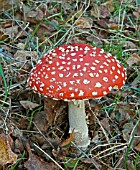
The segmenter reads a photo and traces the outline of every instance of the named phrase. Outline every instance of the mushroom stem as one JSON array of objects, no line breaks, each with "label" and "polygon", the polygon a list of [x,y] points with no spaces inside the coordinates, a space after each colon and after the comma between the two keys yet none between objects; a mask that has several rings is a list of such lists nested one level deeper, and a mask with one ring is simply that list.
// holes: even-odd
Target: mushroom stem
[{"label": "mushroom stem", "polygon": [[70,128],[69,132],[71,133],[74,128],[74,140],[77,146],[78,146],[85,149],[90,144],[90,140],[88,134],[88,128],[86,122],[86,121],[85,104],[83,100],[78,100],[74,101],[70,101],[68,102],[69,104],[69,124]]}]

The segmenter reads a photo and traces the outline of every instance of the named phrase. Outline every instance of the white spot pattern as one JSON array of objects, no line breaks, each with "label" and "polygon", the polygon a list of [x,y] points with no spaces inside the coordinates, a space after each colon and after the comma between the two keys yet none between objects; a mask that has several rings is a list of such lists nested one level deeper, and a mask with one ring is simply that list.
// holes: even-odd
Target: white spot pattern
[{"label": "white spot pattern", "polygon": [[97,82],[95,85],[95,87],[99,88],[103,85],[99,82]]},{"label": "white spot pattern", "polygon": [[42,60],[39,60],[35,68],[33,68],[27,81],[28,85],[36,92],[52,97],[56,99],[74,100],[75,99],[80,100],[86,98],[90,98],[94,97],[97,98],[106,95],[113,87],[119,89],[125,84],[126,76],[126,71],[116,58],[115,58],[109,53],[104,52],[104,50],[86,44],[79,44],[75,45],[73,44],[71,45],[64,45],[48,52]]}]

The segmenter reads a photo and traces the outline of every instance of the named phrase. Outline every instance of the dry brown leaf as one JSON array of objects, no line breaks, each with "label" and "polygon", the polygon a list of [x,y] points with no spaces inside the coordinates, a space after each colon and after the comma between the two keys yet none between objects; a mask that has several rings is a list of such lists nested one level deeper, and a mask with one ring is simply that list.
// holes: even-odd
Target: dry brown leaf
[{"label": "dry brown leaf", "polygon": [[23,43],[18,43],[17,46],[20,50],[24,50],[25,48],[25,44]]},{"label": "dry brown leaf", "polygon": [[137,145],[136,147],[135,145],[135,150],[139,151],[140,153],[140,141]]},{"label": "dry brown leaf", "polygon": [[[123,134],[123,139],[128,142],[130,142],[131,134],[134,130],[134,129],[136,122],[131,122],[133,121],[130,122],[125,124],[124,123],[122,132]],[[140,144],[140,139],[138,137],[134,137],[132,142],[131,147],[133,148],[137,147],[135,148],[139,150],[140,149],[139,146],[140,148],[139,142]],[[135,130],[135,134],[134,132],[135,136],[140,136],[140,122]]]},{"label": "dry brown leaf", "polygon": [[92,19],[87,18],[83,17],[79,18],[75,23],[76,24],[78,28],[85,29],[93,27],[92,26]]},{"label": "dry brown leaf", "polygon": [[135,116],[135,105],[131,104],[133,105],[129,104],[125,104],[123,103],[121,104],[122,103],[118,104],[118,109],[120,114],[118,122],[119,120],[119,122],[124,121],[129,121],[130,119],[130,117]]},{"label": "dry brown leaf", "polygon": [[110,0],[106,1],[107,2],[101,4],[100,6],[94,5],[93,9],[91,11],[91,15],[92,15],[97,18],[106,18],[110,16],[110,12],[113,12],[114,11],[114,7],[113,0]]},{"label": "dry brown leaf", "polygon": [[95,17],[95,18],[99,18],[100,16],[99,8],[96,4],[92,9],[91,11],[91,15]]},{"label": "dry brown leaf", "polygon": [[42,20],[44,16],[43,12],[39,9],[35,11],[30,11],[26,13],[27,21],[33,23],[38,23]]},{"label": "dry brown leaf", "polygon": [[44,105],[44,110],[46,114],[47,126],[47,127],[52,126],[53,123],[55,119],[56,113],[54,110],[55,106],[56,108],[57,102],[57,101],[52,100],[54,99],[49,98],[45,98]]},{"label": "dry brown leaf", "polygon": [[108,28],[109,20],[103,19],[99,19],[101,20],[97,20],[96,23],[101,27],[105,29]]},{"label": "dry brown leaf", "polygon": [[137,54],[133,53],[135,54],[132,54],[132,56],[130,56],[126,62],[131,68],[133,64],[140,62],[140,58]]},{"label": "dry brown leaf", "polygon": [[37,107],[40,106],[39,104],[31,102],[32,101],[20,101],[20,104],[26,109],[32,110]]},{"label": "dry brown leaf", "polygon": [[11,20],[7,20],[5,21],[0,24],[2,28],[4,28],[13,27],[11,26],[15,23]]},{"label": "dry brown leaf", "polygon": [[119,30],[119,25],[116,23],[111,23],[111,21],[108,25],[109,28],[113,30]]},{"label": "dry brown leaf", "polygon": [[134,170],[134,165],[132,160],[127,160],[127,170]]},{"label": "dry brown leaf", "polygon": [[140,12],[140,11],[134,11],[133,14],[136,20],[138,21],[139,20]]},{"label": "dry brown leaf", "polygon": [[113,12],[114,11],[114,7],[113,0],[109,0],[102,4],[102,5],[106,6],[110,12]]},{"label": "dry brown leaf", "polygon": [[101,120],[101,122],[102,126],[107,130],[108,134],[110,131],[109,119],[107,118],[105,118]]},{"label": "dry brown leaf", "polygon": [[0,39],[4,40],[5,36],[9,38],[15,38],[18,33],[18,26],[16,26],[18,25],[6,28],[0,28],[0,32],[2,32],[0,34],[2,34],[3,38]]},{"label": "dry brown leaf", "polygon": [[0,10],[8,10],[16,5],[17,7],[18,3],[19,3],[23,0],[11,0],[13,1],[9,0],[0,0]]},{"label": "dry brown leaf", "polygon": [[[46,115],[48,115],[43,111],[39,112],[41,111],[37,112],[36,112],[34,116],[34,120],[33,118],[34,122],[39,129],[41,131],[45,133],[46,131],[47,133],[47,130],[50,125],[51,124],[48,125],[47,119]],[[36,128],[35,129],[36,131]]]},{"label": "dry brown leaf", "polygon": [[123,135],[123,139],[128,142],[129,142],[130,138],[130,136],[131,132],[134,127],[133,123],[131,122],[132,123],[127,123],[123,125],[123,130],[122,131]]},{"label": "dry brown leaf", "polygon": [[0,135],[0,165],[3,165],[1,166],[8,164],[12,164],[16,163],[17,159],[17,155],[16,154],[12,152],[11,147],[11,146],[13,142],[13,141],[9,135],[1,134]]},{"label": "dry brown leaf", "polygon": [[[132,87],[140,87],[140,72],[138,72],[138,74],[136,78],[135,78],[131,84]],[[138,98],[137,103],[140,103],[140,99],[139,100]]]},{"label": "dry brown leaf", "polygon": [[36,155],[32,153],[29,143],[27,143],[26,146],[27,150],[29,154],[29,158],[28,159],[24,164],[25,168],[27,168],[29,170],[57,170],[59,169],[55,164],[51,163],[45,162],[40,158]]},{"label": "dry brown leaf", "polygon": [[126,41],[121,43],[124,43],[124,47],[127,49],[137,49],[138,48],[136,44],[131,41]]},{"label": "dry brown leaf", "polygon": [[26,71],[29,67],[29,65],[24,63],[28,62],[27,61],[27,58],[30,57],[31,59],[31,61],[37,61],[37,52],[35,51],[29,51],[21,50],[17,50],[17,51],[14,55],[14,60],[15,58],[14,65],[17,67],[21,67],[25,69]]},{"label": "dry brown leaf", "polygon": [[90,36],[86,36],[86,40],[90,42],[90,43],[93,42],[94,42],[96,46],[102,46],[103,44],[102,40],[100,38],[93,35],[88,35]]},{"label": "dry brown leaf", "polygon": [[62,142],[61,147],[65,147],[64,148],[70,145],[71,143],[74,139],[74,130],[73,128],[71,135],[70,133],[70,137],[64,141]]},{"label": "dry brown leaf", "polygon": [[88,164],[93,164],[93,161],[95,165],[96,163],[96,167],[99,167],[97,168],[102,169],[102,165],[100,163],[99,165],[99,161],[98,163],[94,158],[81,158],[80,161],[85,163]]},{"label": "dry brown leaf", "polygon": [[7,34],[3,34],[5,33],[1,30],[0,31],[0,41],[1,41],[5,40],[3,41],[9,40],[9,36]]},{"label": "dry brown leaf", "polygon": [[92,10],[91,11],[91,15],[92,15],[96,18],[106,18],[110,16],[110,12],[106,6],[105,5],[102,5],[98,6],[94,6]]},{"label": "dry brown leaf", "polygon": [[46,37],[51,35],[51,31],[47,29],[49,28],[44,24],[41,24],[36,33],[36,34],[39,38],[40,42],[42,42],[46,40]]},{"label": "dry brown leaf", "polygon": [[100,8],[100,17],[102,18],[106,18],[110,16],[110,11],[109,10],[105,5],[101,5]]},{"label": "dry brown leaf", "polygon": [[57,121],[60,123],[64,122],[63,121],[64,116],[63,111],[63,110],[65,107],[64,103],[62,102],[64,101],[60,101],[54,100],[48,97],[49,98],[45,98],[44,103],[44,110],[46,114],[47,123],[47,127],[52,126],[55,122],[55,126]]}]

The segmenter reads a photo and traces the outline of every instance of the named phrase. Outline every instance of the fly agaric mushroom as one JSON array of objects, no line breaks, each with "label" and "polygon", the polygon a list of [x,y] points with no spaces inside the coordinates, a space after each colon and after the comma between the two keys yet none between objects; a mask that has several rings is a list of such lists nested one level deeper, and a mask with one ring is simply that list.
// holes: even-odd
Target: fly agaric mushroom
[{"label": "fly agaric mushroom", "polygon": [[55,99],[59,99],[68,101],[68,105],[70,132],[70,134],[74,128],[74,140],[77,146],[84,148],[86,148],[90,143],[86,121],[85,105],[84,101],[85,99],[98,98],[104,96],[111,91],[112,88],[120,89],[125,83],[126,77],[126,72],[123,66],[119,62],[118,60],[114,58],[111,54],[106,52],[102,49],[97,48],[86,44],[73,44],[71,45],[64,45],[52,50],[45,55],[32,70],[29,77],[28,82],[29,87],[38,93],[42,94],[42,95],[51,97]]}]

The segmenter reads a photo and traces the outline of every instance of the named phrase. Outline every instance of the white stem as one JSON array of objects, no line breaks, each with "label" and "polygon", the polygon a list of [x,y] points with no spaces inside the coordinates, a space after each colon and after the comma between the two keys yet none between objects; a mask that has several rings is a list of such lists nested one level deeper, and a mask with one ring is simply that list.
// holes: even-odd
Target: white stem
[{"label": "white stem", "polygon": [[75,101],[71,101],[67,102],[69,103],[69,117],[70,133],[71,133],[74,128],[74,138],[76,145],[80,147],[85,148],[90,144],[90,142],[88,134],[88,128],[86,122],[86,121],[85,104],[83,100],[79,100]]}]

